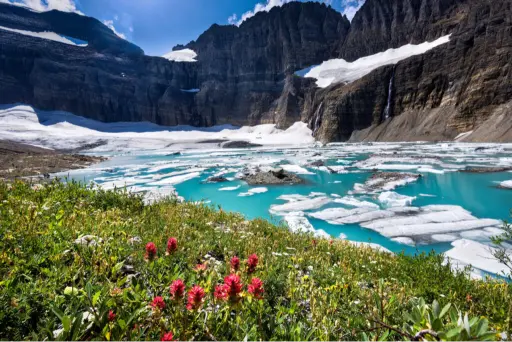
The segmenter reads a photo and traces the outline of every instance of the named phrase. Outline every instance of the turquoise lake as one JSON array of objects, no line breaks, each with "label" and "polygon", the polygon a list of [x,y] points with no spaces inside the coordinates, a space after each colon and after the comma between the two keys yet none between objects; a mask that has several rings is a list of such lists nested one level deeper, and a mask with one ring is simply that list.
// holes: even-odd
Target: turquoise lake
[{"label": "turquoise lake", "polygon": [[[213,145],[166,154],[156,153],[124,153],[92,168],[69,173],[72,179],[88,182],[93,181],[102,187],[109,188],[126,186],[134,192],[154,193],[163,196],[174,192],[186,200],[203,202],[209,205],[220,206],[224,210],[243,213],[247,218],[265,218],[277,223],[286,223],[290,215],[298,217],[300,222],[317,230],[322,230],[335,238],[340,237],[355,241],[376,243],[394,252],[415,253],[425,251],[446,252],[454,239],[469,238],[488,244],[490,233],[500,227],[500,221],[509,219],[512,206],[512,190],[500,187],[500,183],[512,179],[511,171],[478,173],[462,171],[467,168],[499,167],[505,170],[512,166],[512,146],[488,144],[480,145],[450,143],[452,144],[332,144],[324,147],[316,146],[305,148],[265,148],[230,150],[217,148]],[[404,237],[415,241],[406,245],[380,233],[378,229],[369,229],[361,226],[379,225],[381,215],[397,208],[389,209],[379,195],[391,192],[409,198],[407,204],[397,205],[411,211],[404,214],[397,210],[391,217],[405,222],[401,227],[410,233]],[[265,170],[270,167],[283,167],[296,173],[305,180],[305,185],[251,186],[236,176],[242,170]],[[375,172],[398,172],[406,174],[422,174],[421,178],[388,190],[354,191],[358,184],[365,184]],[[360,203],[376,207],[369,210],[379,218],[366,221],[333,225],[332,220],[315,218],[310,215],[332,208],[356,215]],[[290,212],[271,214],[270,207],[310,200],[321,199],[321,205]],[[204,183],[211,175],[221,175],[229,181],[218,183]],[[443,231],[430,231],[439,227],[448,222],[452,228]],[[319,160],[325,167],[310,166]],[[453,213],[464,216],[460,219],[449,216]],[[253,188],[259,188],[257,193],[247,194]],[[458,226],[472,223],[467,230]],[[425,234],[414,230],[426,228]],[[452,206],[441,210],[435,206]],[[350,218],[357,221],[358,215]],[[387,227],[389,233],[394,227]],[[436,218],[438,211],[442,216]]]}]

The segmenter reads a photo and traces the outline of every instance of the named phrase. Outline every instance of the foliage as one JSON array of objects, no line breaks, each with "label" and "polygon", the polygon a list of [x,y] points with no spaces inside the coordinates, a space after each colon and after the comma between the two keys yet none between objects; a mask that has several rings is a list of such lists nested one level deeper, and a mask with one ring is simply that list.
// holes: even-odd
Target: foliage
[{"label": "foliage", "polygon": [[510,252],[510,243],[512,240],[512,224],[504,221],[503,226],[504,233],[500,235],[492,238],[492,242],[498,247],[493,253],[493,255],[499,262],[503,264],[507,267],[512,271],[512,255]]},{"label": "foliage", "polygon": [[498,338],[494,332],[506,331],[512,295],[511,284],[494,279],[484,281],[470,280],[467,271],[453,273],[441,254],[422,254],[417,256],[393,255],[355,246],[343,240],[313,240],[311,235],[290,233],[284,226],[276,226],[264,220],[247,221],[242,216],[211,207],[178,202],[171,197],[146,206],[141,197],[121,191],[103,191],[72,182],[66,184],[57,182],[34,188],[24,182],[0,185],[0,339],[65,340],[156,340],[160,339],[201,340],[313,340],[406,339],[426,329],[433,329],[443,339],[485,339]]}]

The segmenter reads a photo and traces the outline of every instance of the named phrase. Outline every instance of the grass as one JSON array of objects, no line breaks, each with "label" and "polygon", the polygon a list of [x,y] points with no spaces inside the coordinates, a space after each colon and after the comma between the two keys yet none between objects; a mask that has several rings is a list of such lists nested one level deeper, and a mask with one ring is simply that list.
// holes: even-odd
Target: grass
[{"label": "grass", "polygon": [[[382,253],[369,248],[356,247],[345,241],[316,239],[306,234],[296,234],[263,220],[246,221],[241,215],[206,206],[178,202],[170,198],[146,206],[141,197],[120,191],[104,191],[76,183],[52,183],[33,189],[29,184],[17,182],[12,184],[0,183],[0,339],[158,340],[171,337],[182,340],[380,340],[410,339],[425,329],[434,329],[442,339],[498,339],[498,333],[511,330],[512,286],[506,282],[490,279],[483,281],[470,280],[467,272],[452,273],[449,265],[443,265],[443,256],[435,254],[411,256]],[[205,290],[204,299],[197,293],[195,309],[187,310],[188,297],[172,299],[168,288],[176,279],[182,279],[188,292],[194,284]],[[214,297],[215,288],[231,273],[236,274],[243,285],[226,300]],[[248,287],[254,277],[262,280],[264,292],[261,297],[251,294]],[[257,254],[258,262],[254,272],[248,272],[247,258],[253,254]],[[148,257],[144,247],[152,241],[157,249],[155,258]],[[176,237],[177,249],[166,255],[167,240]],[[151,303],[158,296],[163,297],[165,308],[152,308]],[[235,272],[229,262],[234,255],[240,258],[240,269]]]}]

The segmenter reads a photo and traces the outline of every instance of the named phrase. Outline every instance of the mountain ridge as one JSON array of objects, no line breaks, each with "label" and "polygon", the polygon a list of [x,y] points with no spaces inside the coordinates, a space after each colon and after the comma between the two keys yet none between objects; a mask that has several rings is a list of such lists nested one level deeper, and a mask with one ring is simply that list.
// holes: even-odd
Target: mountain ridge
[{"label": "mountain ridge", "polygon": [[[0,30],[0,103],[26,103],[45,110],[63,110],[101,121],[148,121],[166,125],[210,126],[219,124],[250,125],[273,122],[280,128],[288,128],[295,120],[309,123],[317,139],[322,141],[399,140],[450,140],[461,133],[483,127],[480,134],[467,136],[467,140],[512,141],[512,123],[508,124],[508,99],[512,96],[510,67],[506,60],[511,53],[511,1],[489,3],[481,0],[367,0],[350,23],[347,18],[324,4],[293,2],[256,15],[238,26],[214,24],[195,40],[172,49],[189,48],[197,52],[197,63],[181,63],[144,55],[142,49],[121,39],[96,19],[56,11],[37,13],[14,6],[0,4],[0,26],[50,30],[88,41],[88,48],[66,47]],[[418,43],[452,33],[451,42],[419,56],[409,58],[392,66],[384,66],[349,85],[336,85],[323,89],[315,87],[314,79],[296,77],[293,72],[332,58],[344,58],[348,61],[409,43]],[[494,136],[490,127],[504,120],[503,133]],[[389,104],[392,124],[382,121],[384,108]],[[74,26],[78,20],[88,25]],[[199,89],[197,93],[182,90]]]}]

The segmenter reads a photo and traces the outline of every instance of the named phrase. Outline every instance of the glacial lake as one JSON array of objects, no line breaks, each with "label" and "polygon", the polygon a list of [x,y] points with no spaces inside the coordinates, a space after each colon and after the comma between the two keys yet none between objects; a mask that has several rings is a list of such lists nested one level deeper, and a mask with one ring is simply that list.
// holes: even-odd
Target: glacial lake
[{"label": "glacial lake", "polygon": [[[262,218],[289,225],[293,229],[312,231],[321,236],[341,237],[353,241],[375,243],[393,252],[411,254],[424,251],[446,252],[452,248],[452,242],[458,240],[473,240],[483,244],[490,244],[490,236],[497,235],[502,220],[509,220],[512,207],[512,190],[500,187],[501,183],[512,179],[512,173],[507,171],[486,173],[462,172],[467,168],[497,167],[506,168],[512,166],[512,145],[503,144],[423,143],[374,143],[370,144],[330,144],[326,146],[314,145],[302,148],[268,147],[245,149],[221,149],[215,144],[196,145],[177,151],[111,153],[110,160],[87,169],[73,171],[68,175],[77,181],[94,182],[107,189],[126,186],[133,192],[143,192],[151,199],[174,193],[186,200],[200,202],[243,214],[248,218]],[[242,171],[249,172],[279,167],[296,174],[306,181],[303,185],[250,186],[239,178]],[[366,187],[375,172],[395,172],[411,174],[421,174],[421,178],[395,182],[376,189]],[[205,183],[210,176],[224,176],[228,181],[217,183]]]}]

